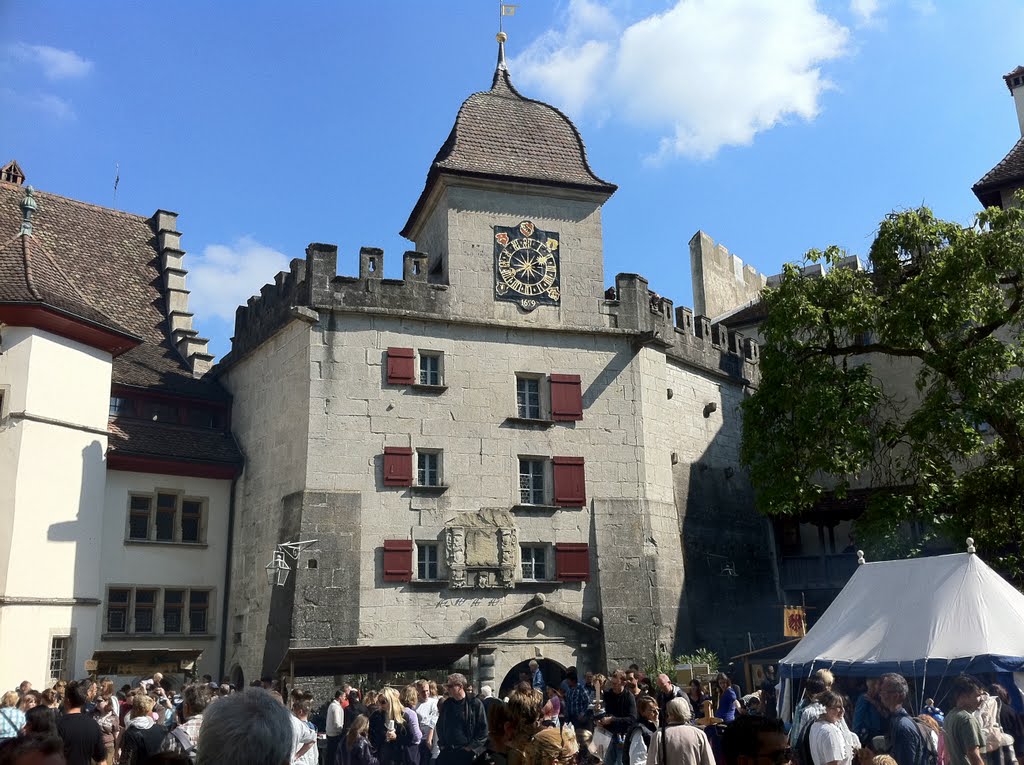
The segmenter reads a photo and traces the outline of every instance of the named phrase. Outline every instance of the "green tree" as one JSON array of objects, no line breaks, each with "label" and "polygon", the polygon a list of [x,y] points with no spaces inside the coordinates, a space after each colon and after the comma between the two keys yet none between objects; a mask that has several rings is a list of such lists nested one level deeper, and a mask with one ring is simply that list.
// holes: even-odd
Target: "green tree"
[{"label": "green tree", "polygon": [[991,208],[979,214],[971,227],[940,220],[924,208],[889,215],[881,224],[865,271],[841,265],[845,254],[836,247],[806,253],[806,261],[828,266],[822,277],[805,276],[797,265],[786,265],[780,283],[762,293],[769,314],[764,324],[759,388],[744,404],[743,460],[749,467],[762,513],[788,516],[806,511],[829,490],[843,497],[852,485],[875,488],[856,529],[873,558],[917,552],[905,530],[912,520],[961,547],[966,536],[974,536],[981,552],[1012,576],[1024,574],[1020,543],[1024,535],[1024,394],[1022,332],[1024,293],[1024,210]]}]

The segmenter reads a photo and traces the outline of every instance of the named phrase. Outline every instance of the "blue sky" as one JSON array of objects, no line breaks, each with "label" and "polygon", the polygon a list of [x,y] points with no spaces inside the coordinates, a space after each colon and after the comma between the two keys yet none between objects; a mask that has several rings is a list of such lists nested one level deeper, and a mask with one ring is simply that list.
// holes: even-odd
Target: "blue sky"
[{"label": "blue sky", "polygon": [[[1024,61],[1024,5],[1018,0],[859,0],[816,3],[806,0],[558,0],[520,0],[516,15],[505,20],[512,77],[520,92],[563,108],[578,124],[596,173],[621,187],[604,208],[605,282],[622,270],[647,275],[652,288],[684,305],[691,302],[687,240],[700,229],[767,274],[813,247],[835,244],[864,256],[880,219],[891,210],[928,204],[941,216],[967,223],[979,207],[969,187],[1007,153],[1019,135],[1013,102],[1000,76]],[[496,53],[497,3],[490,0],[334,2],[65,2],[0,1],[0,160],[17,159],[36,188],[103,205],[112,205],[115,162],[121,165],[116,207],[149,216],[158,208],[178,211],[198,327],[219,356],[227,352],[234,307],[315,240],[339,244],[342,273],[355,273],[359,246],[384,247],[387,276],[400,276],[401,253],[412,245],[398,235],[464,97],[489,87]]]}]

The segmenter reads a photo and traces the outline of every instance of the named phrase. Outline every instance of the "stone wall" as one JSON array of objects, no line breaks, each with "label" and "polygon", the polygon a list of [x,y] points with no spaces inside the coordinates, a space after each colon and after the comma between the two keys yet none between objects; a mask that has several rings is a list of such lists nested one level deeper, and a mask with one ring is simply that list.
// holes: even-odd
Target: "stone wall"
[{"label": "stone wall", "polygon": [[728,251],[722,244],[716,244],[704,231],[698,231],[689,242],[694,305],[694,312],[716,318],[729,311],[755,300],[767,281],[766,277]]}]

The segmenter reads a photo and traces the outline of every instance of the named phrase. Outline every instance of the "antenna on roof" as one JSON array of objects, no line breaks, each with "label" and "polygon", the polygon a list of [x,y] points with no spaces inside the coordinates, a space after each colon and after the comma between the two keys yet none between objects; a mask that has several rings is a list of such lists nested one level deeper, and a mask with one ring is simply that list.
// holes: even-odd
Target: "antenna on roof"
[{"label": "antenna on roof", "polygon": [[117,191],[119,183],[119,162],[115,162],[115,177],[113,185],[113,190],[112,207],[116,208],[116,199]]}]

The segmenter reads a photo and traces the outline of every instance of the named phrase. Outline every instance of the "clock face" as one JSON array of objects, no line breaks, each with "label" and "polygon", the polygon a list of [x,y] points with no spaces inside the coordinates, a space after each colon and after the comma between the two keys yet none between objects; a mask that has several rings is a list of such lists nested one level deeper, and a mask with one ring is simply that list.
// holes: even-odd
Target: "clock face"
[{"label": "clock face", "polygon": [[542,304],[558,305],[560,301],[559,233],[540,231],[531,221],[523,221],[517,225],[510,227],[495,226],[495,299],[517,302],[525,310],[529,311]]}]

